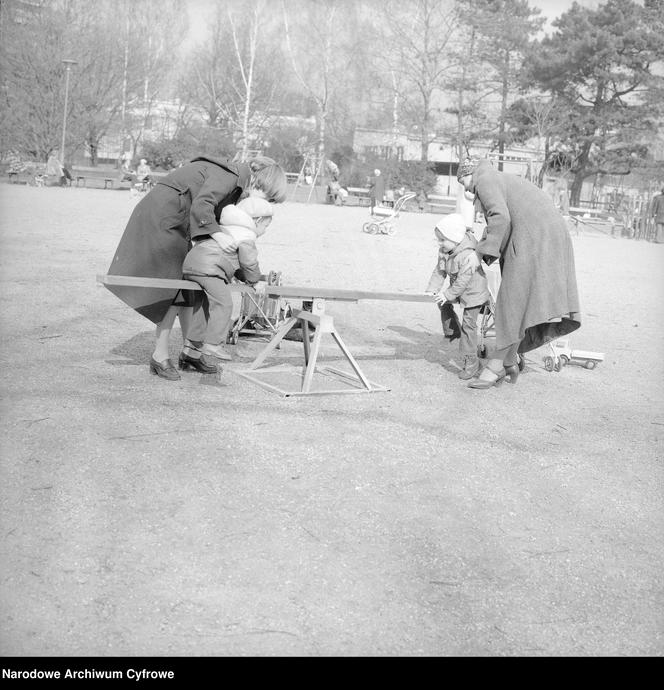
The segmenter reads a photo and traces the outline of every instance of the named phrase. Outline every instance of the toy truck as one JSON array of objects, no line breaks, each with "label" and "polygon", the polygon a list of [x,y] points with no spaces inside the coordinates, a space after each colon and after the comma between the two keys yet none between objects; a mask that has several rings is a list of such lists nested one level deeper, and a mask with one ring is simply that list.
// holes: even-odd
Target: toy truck
[{"label": "toy truck", "polygon": [[569,339],[561,339],[550,344],[552,355],[544,357],[544,366],[547,371],[561,371],[562,367],[571,364],[576,364],[584,367],[588,369],[594,369],[598,362],[604,361],[604,353],[593,352],[581,350],[571,350]]}]

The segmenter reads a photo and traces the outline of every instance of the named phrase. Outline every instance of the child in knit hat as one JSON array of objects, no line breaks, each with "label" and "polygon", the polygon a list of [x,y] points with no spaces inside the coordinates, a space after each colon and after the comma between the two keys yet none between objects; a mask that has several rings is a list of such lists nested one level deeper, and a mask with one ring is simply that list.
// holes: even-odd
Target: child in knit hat
[{"label": "child in knit hat", "polygon": [[179,364],[181,369],[193,368],[204,373],[212,373],[217,370],[215,359],[231,360],[231,355],[224,347],[230,325],[233,308],[232,294],[229,285],[234,278],[251,285],[266,279],[259,267],[256,241],[266,230],[272,219],[273,207],[268,201],[258,196],[250,196],[234,205],[227,205],[222,209],[218,231],[195,243],[183,262],[183,277],[200,284],[204,292],[195,292],[192,320],[187,336],[187,346],[180,357]]},{"label": "child in knit hat", "polygon": [[[486,276],[481,267],[474,271],[465,271],[461,269],[468,254],[474,251],[477,245],[477,241],[472,233],[467,230],[464,217],[456,212],[442,217],[435,226],[434,231],[439,244],[438,261],[430,279],[426,292],[434,292],[436,301],[440,309],[444,335],[451,340],[459,338],[460,354],[463,360],[463,367],[459,374],[459,378],[464,380],[472,378],[479,373],[480,367],[477,350],[478,341],[477,332],[478,317],[481,309],[490,299]],[[463,306],[463,316],[460,323],[453,309],[455,303]],[[444,288],[445,278],[449,278],[449,286]]]}]

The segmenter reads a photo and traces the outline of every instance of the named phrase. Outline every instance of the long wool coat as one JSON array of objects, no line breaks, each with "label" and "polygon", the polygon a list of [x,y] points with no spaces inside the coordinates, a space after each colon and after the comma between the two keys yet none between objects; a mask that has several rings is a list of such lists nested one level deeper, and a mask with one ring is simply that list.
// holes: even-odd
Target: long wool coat
[{"label": "long wool coat", "polygon": [[[156,278],[181,279],[183,261],[190,247],[191,237],[203,237],[218,230],[218,223],[222,209],[238,200],[249,181],[250,173],[248,166],[210,158],[199,157],[168,174],[137,204],[129,220],[108,271],[110,275],[136,276]],[[155,323],[160,322],[178,294],[177,290],[116,286],[107,286],[109,290],[139,313]]]},{"label": "long wool coat", "polygon": [[474,190],[480,202],[487,221],[486,232],[475,251],[488,263],[499,258],[502,276],[496,303],[496,349],[502,349],[517,343],[519,353],[527,352],[579,328],[581,321],[572,242],[565,221],[555,208],[550,196],[528,181],[517,176],[496,171],[486,159],[479,162],[473,173]]}]

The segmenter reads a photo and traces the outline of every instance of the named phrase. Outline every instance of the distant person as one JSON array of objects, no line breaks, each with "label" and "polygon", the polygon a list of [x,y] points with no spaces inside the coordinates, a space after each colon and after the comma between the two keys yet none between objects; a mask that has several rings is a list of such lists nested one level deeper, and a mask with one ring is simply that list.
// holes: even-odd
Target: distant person
[{"label": "distant person", "polygon": [[338,181],[340,172],[338,166],[333,161],[328,159],[325,164],[326,170],[329,176],[332,181]]},{"label": "distant person", "polygon": [[[486,275],[480,265],[474,269],[465,268],[464,264],[468,254],[475,251],[478,243],[474,236],[467,228],[465,219],[461,214],[451,213],[439,220],[434,229],[439,245],[438,260],[426,290],[435,293],[435,299],[440,310],[444,335],[451,340],[459,338],[459,351],[462,358],[462,369],[458,375],[460,379],[467,380],[476,376],[480,370],[480,364],[478,356],[478,319],[481,309],[490,299]],[[463,309],[463,316],[460,324],[454,311],[453,304],[459,304]],[[449,278],[449,286],[443,290],[446,278]]]},{"label": "distant person", "polygon": [[151,184],[152,180],[152,171],[145,158],[141,158],[137,167],[136,172],[136,179],[137,183],[147,186]]},{"label": "distant person", "polygon": [[382,204],[385,194],[385,181],[380,170],[379,169],[375,169],[372,176],[369,181],[370,211],[373,213],[375,206]]},{"label": "distant person", "polygon": [[347,192],[341,186],[339,182],[335,180],[331,180],[328,184],[327,191],[327,196],[328,200],[338,206],[343,205],[344,201],[347,196]]},{"label": "distant person", "polygon": [[[185,369],[190,366],[204,373],[213,373],[216,369],[216,359],[230,360],[232,355],[224,348],[231,322],[233,307],[232,295],[229,285],[235,278],[252,286],[265,278],[259,267],[256,239],[264,234],[272,219],[273,213],[272,205],[262,197],[251,195],[234,205],[226,205],[221,212],[218,232],[205,237],[200,241],[193,240],[193,246],[184,259],[182,271],[185,279],[195,281],[203,288],[203,292],[195,292],[191,323],[187,335],[188,342],[202,353],[197,360],[185,353],[181,354],[179,361],[180,368]],[[220,243],[219,238],[232,241]]]},{"label": "distant person", "polygon": [[487,222],[486,229],[474,252],[470,253],[463,268],[475,269],[483,262],[490,265],[498,259],[501,270],[501,281],[496,300],[495,312],[496,346],[479,377],[468,384],[471,388],[488,389],[508,378],[514,384],[519,374],[519,354],[538,348],[554,339],[567,335],[581,326],[573,247],[566,222],[554,206],[551,196],[532,183],[516,175],[496,171],[488,160],[467,160],[459,165],[457,177],[466,191],[475,193]]},{"label": "distant person", "polygon": [[72,177],[68,170],[61,161],[59,157],[59,150],[55,147],[51,152],[48,158],[46,172],[48,177],[56,177],[60,186],[66,186],[68,180],[71,181]]},{"label": "distant person", "polygon": [[[257,157],[245,163],[233,163],[229,160],[201,156],[172,171],[160,179],[134,208],[108,270],[109,275],[156,278],[181,279],[183,261],[190,248],[191,238],[200,240],[217,232],[222,209],[250,193],[263,196],[271,203],[280,203],[286,200],[287,188],[285,173],[271,158]],[[111,285],[107,288],[140,314],[156,324],[155,344],[150,363],[150,371],[167,380],[179,380],[180,376],[169,357],[169,340],[176,316],[179,316],[185,340],[191,317],[191,294],[174,289]],[[200,351],[185,341],[183,353],[192,358],[200,357]]]},{"label": "distant person", "polygon": [[653,198],[651,206],[651,215],[654,219],[655,225],[655,233],[653,241],[656,243],[664,243],[664,188],[662,188],[661,192]]},{"label": "distant person", "polygon": [[121,171],[128,172],[131,168],[132,155],[130,151],[124,151],[121,156]]}]

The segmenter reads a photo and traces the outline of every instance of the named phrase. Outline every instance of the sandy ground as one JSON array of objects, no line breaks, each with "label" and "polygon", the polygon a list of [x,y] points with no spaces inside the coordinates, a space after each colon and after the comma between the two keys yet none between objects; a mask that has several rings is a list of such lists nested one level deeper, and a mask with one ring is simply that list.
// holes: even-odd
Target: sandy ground
[{"label": "sandy ground", "polygon": [[[474,392],[456,377],[457,350],[442,340],[436,306],[403,302],[327,303],[337,328],[369,378],[392,389],[384,393],[283,398],[236,375],[266,344],[243,338],[221,380],[189,372],[176,384],[148,375],[152,326],[94,281],[106,270],[136,199],[118,191],[1,186],[2,417],[0,653],[4,655],[177,656],[560,655],[660,655],[664,652],[663,529],[663,246],[589,233],[574,237],[584,325],[572,338],[574,348],[604,352],[605,360],[593,371],[570,365],[557,374],[543,370],[543,351],[531,353],[518,384]],[[403,214],[394,237],[362,234],[367,209],[285,203],[260,246],[263,268],[281,271],[284,284],[421,292],[435,261],[432,215]],[[274,362],[300,366],[302,345],[286,342]],[[344,364],[332,342],[324,347],[322,361]],[[172,340],[172,357],[177,357],[180,332]]]}]

